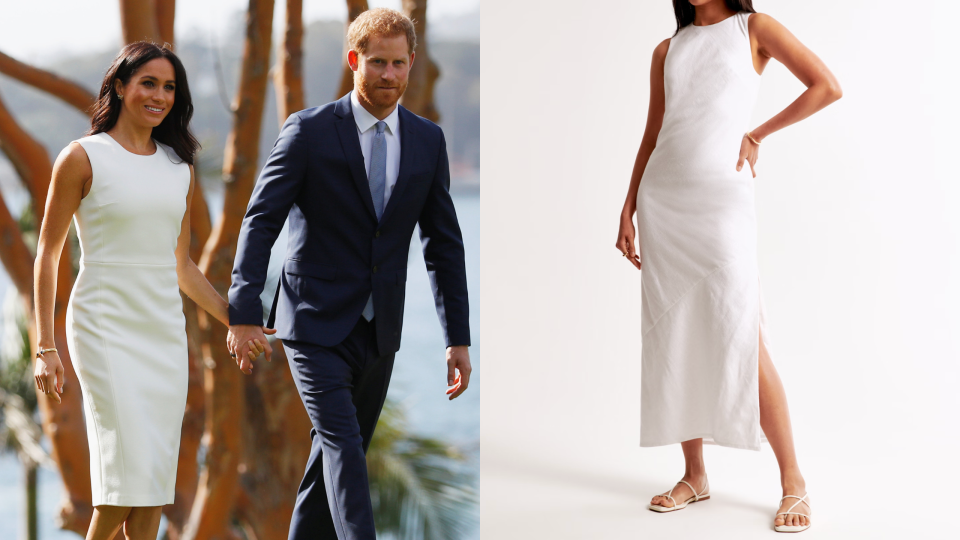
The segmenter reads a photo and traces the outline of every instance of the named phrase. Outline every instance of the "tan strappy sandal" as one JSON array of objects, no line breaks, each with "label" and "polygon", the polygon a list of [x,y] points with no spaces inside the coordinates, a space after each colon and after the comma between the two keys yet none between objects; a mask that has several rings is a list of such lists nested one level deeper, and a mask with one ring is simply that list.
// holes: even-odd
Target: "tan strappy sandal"
[{"label": "tan strappy sandal", "polygon": [[678,483],[684,483],[689,487],[694,495],[690,498],[679,504],[672,496],[672,492],[676,485],[665,495],[659,495],[669,499],[674,502],[674,506],[668,507],[652,504],[648,505],[648,509],[658,512],[664,513],[682,509],[692,502],[697,502],[709,499],[708,487],[710,486],[706,480],[703,490],[698,494],[696,489],[689,483],[681,479]]},{"label": "tan strappy sandal", "polygon": [[[811,508],[810,512],[812,513],[812,507],[809,502],[805,500],[808,494],[805,494],[802,498],[794,495],[787,495],[781,498],[778,506],[787,498],[792,498],[799,499],[785,512],[779,512],[776,516],[785,515],[800,515],[806,517],[810,520],[811,516],[799,512],[795,512],[792,510],[802,502],[807,504],[808,508]],[[800,532],[810,528],[810,523],[808,520],[808,524],[799,526],[793,525],[783,525],[775,526],[775,532]]]}]

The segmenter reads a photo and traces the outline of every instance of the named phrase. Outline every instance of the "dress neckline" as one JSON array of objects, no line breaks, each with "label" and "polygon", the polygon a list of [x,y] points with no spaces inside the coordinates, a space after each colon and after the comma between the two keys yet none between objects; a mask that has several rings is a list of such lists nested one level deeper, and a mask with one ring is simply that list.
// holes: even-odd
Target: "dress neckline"
[{"label": "dress neckline", "polygon": [[104,131],[105,132],[100,132],[104,135],[111,141],[125,152],[129,154],[134,156],[147,158],[152,157],[158,154],[160,150],[160,144],[155,140],[152,141],[155,143],[156,151],[152,154],[139,154],[132,152],[128,150],[108,133]]},{"label": "dress neckline", "polygon": [[726,21],[735,17],[742,12],[738,12],[719,21],[708,25],[697,25],[692,22],[688,25],[697,28],[707,28],[719,25]]}]

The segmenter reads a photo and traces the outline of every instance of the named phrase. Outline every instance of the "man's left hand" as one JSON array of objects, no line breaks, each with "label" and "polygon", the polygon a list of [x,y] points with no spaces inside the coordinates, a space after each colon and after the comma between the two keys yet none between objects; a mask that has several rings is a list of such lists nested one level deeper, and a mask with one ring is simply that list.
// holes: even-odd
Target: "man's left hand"
[{"label": "man's left hand", "polygon": [[445,394],[450,395],[449,399],[452,400],[458,397],[467,389],[472,369],[469,355],[468,346],[453,346],[446,349],[446,356],[448,371],[448,389]]}]

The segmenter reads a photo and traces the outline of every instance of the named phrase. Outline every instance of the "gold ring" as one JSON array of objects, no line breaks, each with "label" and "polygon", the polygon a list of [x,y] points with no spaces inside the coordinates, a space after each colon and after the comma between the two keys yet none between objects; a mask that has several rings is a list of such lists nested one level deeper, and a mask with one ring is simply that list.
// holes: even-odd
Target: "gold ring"
[{"label": "gold ring", "polygon": [[626,257],[628,254],[628,252],[623,252],[623,256]]}]

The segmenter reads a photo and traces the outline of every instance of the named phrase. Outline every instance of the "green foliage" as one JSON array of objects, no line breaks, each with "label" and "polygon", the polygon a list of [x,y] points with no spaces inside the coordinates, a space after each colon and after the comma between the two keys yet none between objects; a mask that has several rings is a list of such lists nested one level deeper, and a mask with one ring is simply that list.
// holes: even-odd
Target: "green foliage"
[{"label": "green foliage", "polygon": [[453,447],[439,440],[413,435],[408,431],[403,413],[399,406],[388,401],[385,405],[367,454],[368,469],[374,513],[379,534],[401,540],[454,540],[464,537],[475,529],[478,493],[475,487],[475,478],[466,465],[466,456]]},{"label": "green foliage", "polygon": [[26,319],[22,309],[11,309],[11,302],[21,302],[12,286],[8,293],[11,297],[5,300],[3,319],[3,348],[0,354],[0,388],[8,393],[18,395],[23,399],[28,410],[33,412],[37,406],[37,398],[34,388],[35,382],[33,376],[34,369],[33,356],[30,346]]}]

